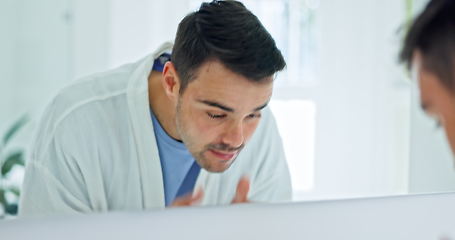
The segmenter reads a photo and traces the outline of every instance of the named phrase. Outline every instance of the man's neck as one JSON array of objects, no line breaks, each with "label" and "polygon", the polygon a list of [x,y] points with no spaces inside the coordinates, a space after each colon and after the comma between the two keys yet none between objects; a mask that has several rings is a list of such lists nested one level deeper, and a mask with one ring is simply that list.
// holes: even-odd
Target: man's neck
[{"label": "man's neck", "polygon": [[166,95],[163,88],[162,81],[162,73],[155,71],[151,71],[148,80],[149,104],[156,118],[159,122],[161,126],[168,135],[174,139],[178,140],[180,139],[179,135],[176,130],[175,113],[175,108],[170,100]]}]

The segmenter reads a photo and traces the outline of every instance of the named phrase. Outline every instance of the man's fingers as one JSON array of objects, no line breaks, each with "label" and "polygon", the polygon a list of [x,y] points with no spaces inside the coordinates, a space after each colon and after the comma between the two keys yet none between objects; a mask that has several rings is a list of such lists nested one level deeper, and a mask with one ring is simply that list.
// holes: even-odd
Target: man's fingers
[{"label": "man's fingers", "polygon": [[192,200],[192,196],[191,194],[187,194],[187,195],[180,197],[176,198],[172,204],[172,207],[183,206],[188,206],[190,205]]},{"label": "man's fingers", "polygon": [[202,199],[204,195],[203,191],[201,190],[203,189],[199,189],[195,191],[197,192],[192,196],[192,200],[193,204],[195,204],[199,203]]},{"label": "man's fingers", "polygon": [[199,190],[197,190],[195,194],[191,193],[188,194],[184,196],[176,198],[172,204],[171,206],[173,207],[186,206],[190,206],[194,205],[198,203],[202,200],[203,196],[203,192],[200,188]]},{"label": "man's fingers", "polygon": [[237,184],[236,194],[232,202],[233,203],[244,203],[248,202],[248,194],[250,186],[250,182],[248,178],[246,177],[242,177],[239,181],[238,186]]}]

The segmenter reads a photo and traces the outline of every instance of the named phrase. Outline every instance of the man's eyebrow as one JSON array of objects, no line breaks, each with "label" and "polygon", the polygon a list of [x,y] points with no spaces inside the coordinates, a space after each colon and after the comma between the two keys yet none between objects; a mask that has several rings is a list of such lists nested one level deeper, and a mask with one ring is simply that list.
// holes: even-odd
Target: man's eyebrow
[{"label": "man's eyebrow", "polygon": [[[205,104],[209,106],[216,107],[228,112],[233,112],[236,111],[232,108],[228,107],[216,102],[207,100],[198,100],[198,102]],[[259,111],[266,107],[268,105],[269,101],[266,102],[266,103],[258,107],[253,109],[253,112]]]},{"label": "man's eyebrow", "polygon": [[266,103],[258,107],[253,110],[254,112],[259,111],[266,107],[268,105],[269,101],[266,102]]},{"label": "man's eyebrow", "polygon": [[214,107],[216,107],[228,112],[234,112],[234,109],[231,108],[223,105],[219,103],[211,101],[205,100],[197,100],[200,102],[207,105]]}]

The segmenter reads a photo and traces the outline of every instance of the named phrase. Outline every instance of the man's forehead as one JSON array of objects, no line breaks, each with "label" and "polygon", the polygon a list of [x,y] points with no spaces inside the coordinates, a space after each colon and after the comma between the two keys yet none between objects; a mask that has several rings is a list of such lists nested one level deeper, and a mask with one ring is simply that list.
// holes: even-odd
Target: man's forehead
[{"label": "man's forehead", "polygon": [[420,51],[416,50],[413,55],[411,66],[411,78],[413,82],[418,83],[419,79],[420,69],[421,71],[422,57]]},{"label": "man's forehead", "polygon": [[230,70],[217,60],[213,60],[205,63],[201,66],[195,79],[188,86],[187,92],[192,96],[192,98],[200,103],[212,103],[211,106],[219,106],[237,111],[250,111],[259,108],[267,103],[268,103],[273,91],[273,79],[264,79],[258,82],[247,78]]},{"label": "man's forehead", "polygon": [[420,105],[423,111],[427,111],[429,107],[428,101],[425,98],[424,94],[422,94],[422,86],[420,82],[420,75],[422,60],[422,56],[420,52],[421,51],[415,50],[413,53],[410,72],[411,76],[411,81],[417,85],[412,84],[414,87],[417,86],[417,97],[420,101]]},{"label": "man's forehead", "polygon": [[237,78],[241,78],[249,82],[258,84],[262,84],[273,83],[274,77],[275,79],[276,74],[272,74],[263,78],[258,80],[256,79],[252,79],[247,77],[243,74],[238,73],[227,67],[224,63],[217,59],[208,59],[198,67],[193,75],[195,79],[209,75],[212,76],[214,75],[219,76],[229,76],[231,77],[236,76]]}]

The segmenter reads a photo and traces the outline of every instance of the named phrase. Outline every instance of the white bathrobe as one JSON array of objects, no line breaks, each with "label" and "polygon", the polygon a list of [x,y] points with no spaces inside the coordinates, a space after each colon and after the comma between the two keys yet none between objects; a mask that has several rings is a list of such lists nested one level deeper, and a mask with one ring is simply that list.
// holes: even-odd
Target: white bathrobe
[{"label": "white bathrobe", "polygon": [[[155,59],[164,52],[169,52],[172,45],[168,42],[154,53],[135,63],[129,64],[107,72],[93,75],[78,81],[61,91],[47,107],[37,133],[30,159],[27,163],[19,211],[20,216],[33,215],[47,215],[165,208],[162,171],[150,113],[148,98],[148,77]],[[240,178],[245,175],[250,178],[251,184],[248,196],[252,202],[274,202],[291,200],[291,184],[282,144],[272,113],[266,107],[257,129],[250,140],[231,167],[223,173],[210,173],[202,169],[195,186],[204,190],[204,198],[200,205],[220,205],[229,204],[235,195],[236,186]]]}]

